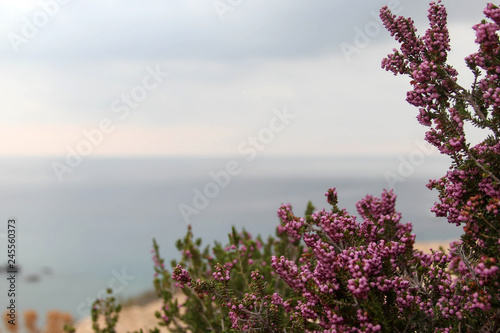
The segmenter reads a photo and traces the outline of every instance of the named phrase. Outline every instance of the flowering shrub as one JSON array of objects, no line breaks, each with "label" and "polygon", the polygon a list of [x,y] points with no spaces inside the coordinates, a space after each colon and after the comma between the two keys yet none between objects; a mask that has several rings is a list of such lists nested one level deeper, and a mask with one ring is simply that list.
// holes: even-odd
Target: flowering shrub
[{"label": "flowering shrub", "polygon": [[326,194],[333,207],[331,211],[321,210],[304,219],[294,216],[289,206],[282,206],[279,212],[284,228],[298,239],[302,239],[312,252],[312,256],[305,254],[297,265],[283,257],[273,257],[272,266],[289,285],[301,295],[295,307],[288,309],[293,318],[297,317],[304,332],[441,332],[458,331],[459,327],[472,328],[477,332],[484,327],[488,333],[497,325],[494,318],[498,309],[493,310],[493,296],[487,293],[486,285],[498,289],[498,269],[493,258],[485,265],[473,267],[469,255],[465,255],[462,245],[454,243],[449,255],[437,250],[429,254],[413,249],[415,236],[411,232],[411,223],[400,224],[401,214],[395,211],[395,195],[390,191],[384,191],[379,199],[369,195],[357,203],[357,210],[363,220],[359,224],[354,217],[337,207],[337,195],[335,189],[330,189]]},{"label": "flowering shrub", "polygon": [[[278,237],[264,244],[260,238],[253,239],[247,232],[239,234],[233,229],[228,247],[216,243],[213,248],[200,249],[201,239],[194,241],[191,230],[177,245],[182,254],[182,261],[172,263],[172,273],[166,270],[155,242],[153,251],[157,275],[155,285],[158,295],[164,299],[164,306],[157,314],[161,325],[170,327],[173,332],[460,332],[500,332],[500,326],[500,81],[500,43],[498,33],[500,26],[500,8],[490,3],[483,12],[488,19],[474,26],[479,50],[465,59],[475,78],[469,90],[459,85],[457,71],[447,63],[447,54],[450,49],[446,10],[440,2],[432,2],[429,11],[430,27],[423,37],[418,36],[412,20],[394,16],[387,7],[381,9],[380,15],[386,28],[402,46],[382,61],[382,67],[396,75],[409,75],[413,89],[407,93],[407,101],[419,108],[418,121],[428,128],[424,138],[441,152],[451,158],[452,164],[444,178],[429,181],[428,188],[439,190],[439,200],[431,210],[438,216],[446,217],[449,223],[464,227],[461,241],[450,244],[450,252],[434,251],[428,255],[415,249],[411,223],[401,224],[401,214],[395,210],[396,195],[391,191],[384,191],[380,198],[368,195],[356,205],[360,219],[339,208],[336,190],[332,188],[326,194],[331,210],[315,211],[310,204],[304,218],[295,216],[290,205],[284,205],[277,211],[282,224],[278,227]],[[466,126],[472,125],[484,130],[487,135],[480,144],[472,145],[466,137]],[[181,288],[187,299],[181,305],[173,296],[174,285]]]},{"label": "flowering shrub", "polygon": [[[160,256],[157,244],[154,242],[153,258],[156,272],[155,285],[158,295],[164,299],[164,307],[157,314],[162,326],[168,326],[172,332],[226,332],[238,330],[248,331],[253,328],[281,330],[289,320],[279,303],[282,297],[290,298],[293,291],[275,273],[269,264],[273,255],[285,255],[297,261],[303,251],[303,245],[279,231],[276,238],[270,237],[265,243],[260,237],[254,238],[247,232],[238,233],[234,228],[229,236],[229,245],[223,246],[217,241],[213,247],[208,246],[201,250],[201,239],[194,240],[190,226],[185,239],[177,241],[177,247],[182,254],[181,262],[172,261],[172,273],[165,269],[163,260]],[[174,294],[173,287],[181,288],[187,298],[183,304],[179,304]],[[310,205],[307,214],[314,208]]]}]

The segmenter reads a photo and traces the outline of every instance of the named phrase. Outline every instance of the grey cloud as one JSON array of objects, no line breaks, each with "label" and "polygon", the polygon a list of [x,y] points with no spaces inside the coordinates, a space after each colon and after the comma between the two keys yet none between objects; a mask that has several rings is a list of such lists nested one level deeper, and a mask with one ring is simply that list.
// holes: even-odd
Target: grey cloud
[{"label": "grey cloud", "polygon": [[[106,59],[207,59],[224,62],[245,59],[307,57],[339,52],[339,45],[344,42],[351,42],[355,36],[355,27],[362,28],[368,21],[373,21],[380,8],[390,2],[395,3],[401,8],[403,15],[415,17],[421,21],[425,21],[428,5],[427,1],[408,0],[374,1],[365,0],[356,2],[344,0],[324,1],[252,1],[246,0],[224,15],[224,21],[220,20],[211,2],[177,1],[126,1],[110,0],[100,5],[95,2],[71,2],[60,9],[59,13],[26,45],[22,45],[20,55],[14,56],[6,39],[0,46],[0,52],[17,60],[25,58],[61,62],[91,62]],[[474,1],[462,0],[448,3],[451,21],[466,20],[471,14],[481,18],[486,1]],[[389,36],[382,31],[374,42],[389,40]],[[22,22],[20,17],[18,23],[10,27],[10,31],[19,32]],[[30,18],[30,13],[25,16]]]},{"label": "grey cloud", "polygon": [[[227,61],[233,59],[252,58],[309,56],[333,51],[342,40],[343,32],[348,31],[350,18],[346,13],[352,13],[352,4],[345,1],[337,1],[300,3],[289,1],[268,3],[263,1],[245,2],[231,12],[226,13],[224,21],[220,21],[209,1],[201,14],[194,15],[187,8],[152,5],[148,2],[134,5],[127,3],[115,8],[105,8],[80,4],[61,9],[60,14],[26,45],[22,45],[21,57],[65,61],[92,61],[105,58],[126,59],[143,59],[200,58]],[[8,44],[4,43],[3,48],[9,48]],[[18,24],[13,31],[20,30]]]}]

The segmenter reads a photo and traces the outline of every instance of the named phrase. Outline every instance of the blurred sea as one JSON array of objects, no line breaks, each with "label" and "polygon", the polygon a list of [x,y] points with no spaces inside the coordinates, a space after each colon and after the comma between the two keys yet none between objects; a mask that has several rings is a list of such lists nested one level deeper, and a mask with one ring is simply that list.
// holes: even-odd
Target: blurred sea
[{"label": "blurred sea", "polygon": [[[378,195],[389,185],[385,176],[387,172],[401,176],[402,156],[271,158],[258,157],[250,162],[237,156],[212,158],[87,158],[60,182],[50,166],[53,161],[63,162],[62,158],[13,158],[0,160],[0,235],[0,263],[4,264],[7,259],[5,238],[7,218],[16,217],[18,221],[18,261],[21,267],[17,287],[17,310],[34,309],[43,314],[51,308],[71,312],[76,319],[90,314],[90,304],[100,292],[111,284],[120,291],[117,296],[124,299],[138,294],[152,288],[153,268],[151,257],[152,239],[156,238],[167,262],[176,257],[175,240],[185,235],[186,224],[178,208],[181,203],[192,206],[194,189],[202,190],[212,180],[209,173],[224,170],[228,161],[234,158],[242,168],[241,173],[231,178],[228,186],[222,189],[199,214],[190,217],[195,236],[202,236],[205,244],[216,239],[225,242],[232,225],[240,229],[244,227],[253,234],[272,235],[278,223],[276,211],[282,203],[291,203],[296,213],[302,216],[309,199],[319,209],[327,206],[324,194],[329,187],[337,187],[340,205],[356,215],[355,203],[367,194]],[[394,186],[397,196],[397,210],[403,212],[403,222],[412,221],[418,241],[451,239],[460,237],[461,229],[434,217],[430,210],[437,196],[437,192],[428,190],[425,185],[429,179],[444,176],[450,162],[439,156],[426,156],[424,161],[409,171]],[[7,299],[7,280],[2,274],[0,286],[0,302]]]}]

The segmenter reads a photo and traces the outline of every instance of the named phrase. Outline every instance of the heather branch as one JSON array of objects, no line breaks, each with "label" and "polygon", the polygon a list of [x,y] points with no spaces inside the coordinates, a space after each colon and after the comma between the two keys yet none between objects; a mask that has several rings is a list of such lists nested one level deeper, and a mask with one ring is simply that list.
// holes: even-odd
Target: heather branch
[{"label": "heather branch", "polygon": [[480,168],[494,180],[495,180],[497,184],[500,184],[500,179],[494,175],[491,171],[488,170],[478,161],[477,160],[470,151],[467,151],[468,157],[473,160],[476,165]]},{"label": "heather branch", "polygon": [[472,277],[474,281],[479,285],[479,281],[475,273],[470,260],[470,256],[467,256],[464,250],[463,244],[461,244],[457,247],[457,251],[453,253],[458,256],[466,266]]},{"label": "heather branch", "polygon": [[[457,83],[451,75],[444,69],[445,76],[446,75],[449,83],[453,84],[454,88],[458,91],[454,96],[445,91],[446,95],[455,99],[460,99],[468,102],[472,107],[481,120],[486,123],[487,119],[480,109],[479,105],[476,102],[473,97],[473,94],[469,93],[467,90]],[[475,76],[475,80],[473,86],[474,88],[477,83],[477,76]],[[495,128],[490,129],[496,133]],[[464,97],[458,97],[462,95]]]}]

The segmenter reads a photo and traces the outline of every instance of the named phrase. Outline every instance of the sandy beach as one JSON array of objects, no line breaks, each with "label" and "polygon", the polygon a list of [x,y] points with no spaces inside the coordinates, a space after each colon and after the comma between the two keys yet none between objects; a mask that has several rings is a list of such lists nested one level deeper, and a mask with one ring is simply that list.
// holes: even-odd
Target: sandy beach
[{"label": "sandy beach", "polygon": [[430,252],[431,248],[433,250],[439,250],[441,246],[445,251],[449,250],[449,244],[454,241],[456,241],[456,239],[449,239],[451,240],[443,241],[438,241],[420,242],[416,242],[414,246],[414,248],[425,252]]},{"label": "sandy beach", "polygon": [[[159,299],[142,306],[136,306],[136,305],[123,308],[120,314],[116,328],[117,332],[133,332],[142,328],[145,333],[149,332],[148,329],[152,329],[157,326],[158,320],[155,316],[155,312],[162,308],[163,301]],[[90,317],[88,317],[81,320],[75,324],[76,333],[95,333],[92,329],[92,321]],[[163,327],[160,328],[160,332],[169,332],[169,330]],[[101,323],[101,329],[103,326]]]}]

